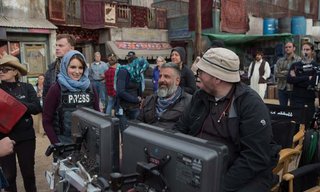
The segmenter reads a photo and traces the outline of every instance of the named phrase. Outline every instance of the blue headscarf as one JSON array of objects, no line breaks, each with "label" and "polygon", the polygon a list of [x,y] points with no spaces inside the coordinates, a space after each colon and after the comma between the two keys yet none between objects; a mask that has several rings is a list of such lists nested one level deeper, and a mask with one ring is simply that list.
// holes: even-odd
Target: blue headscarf
[{"label": "blue headscarf", "polygon": [[126,65],[118,65],[115,74],[114,85],[115,91],[116,89],[117,77],[120,70],[123,69],[127,70],[130,76],[130,81],[137,83],[141,83],[140,84],[142,91],[144,91],[145,85],[144,73],[147,69],[149,66],[149,64],[147,60],[143,58],[136,58],[130,63]]},{"label": "blue headscarf", "polygon": [[90,83],[90,81],[88,77],[89,72],[87,67],[84,68],[84,72],[79,81],[75,80],[74,80],[68,75],[67,70],[71,58],[75,55],[80,55],[86,63],[85,56],[84,58],[83,54],[78,51],[72,50],[65,54],[61,61],[60,67],[60,71],[58,75],[58,80],[57,78],[58,83],[68,89],[69,91],[74,92],[84,91],[89,87]]}]

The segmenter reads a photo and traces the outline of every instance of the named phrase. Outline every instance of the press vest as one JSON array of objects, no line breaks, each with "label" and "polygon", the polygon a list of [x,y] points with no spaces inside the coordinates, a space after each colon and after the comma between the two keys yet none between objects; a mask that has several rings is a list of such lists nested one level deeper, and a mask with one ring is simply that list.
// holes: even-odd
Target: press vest
[{"label": "press vest", "polygon": [[55,131],[57,135],[63,135],[69,137],[71,136],[72,118],[72,112],[81,107],[84,107],[93,108],[94,104],[94,94],[92,88],[88,88],[86,91],[78,92],[71,92],[62,87],[61,88],[61,93],[60,104],[57,110],[57,113],[55,121]]}]

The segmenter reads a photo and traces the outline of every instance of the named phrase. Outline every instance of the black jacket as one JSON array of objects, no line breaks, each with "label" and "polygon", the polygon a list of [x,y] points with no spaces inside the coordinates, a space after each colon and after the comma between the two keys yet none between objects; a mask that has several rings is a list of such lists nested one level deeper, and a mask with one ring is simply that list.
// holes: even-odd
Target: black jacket
[{"label": "black jacket", "polygon": [[186,107],[190,102],[192,97],[190,94],[183,92],[181,96],[174,103],[168,107],[168,109],[161,114],[160,117],[157,117],[156,112],[156,105],[158,97],[156,94],[151,95],[146,97],[146,98],[143,103],[142,110],[141,108],[140,113],[137,119],[145,123],[151,124],[166,128],[172,128],[174,124],[178,121],[183,112]]},{"label": "black jacket", "polygon": [[17,143],[21,141],[29,140],[31,139],[35,139],[35,132],[33,126],[33,120],[31,114],[35,115],[36,114],[40,113],[42,111],[39,99],[36,94],[36,92],[31,84],[27,83],[19,82],[10,83],[6,82],[2,82],[0,85],[1,90],[2,89],[14,97],[22,103],[27,107],[27,111],[25,113],[13,128],[10,133],[6,134],[4,134],[0,133],[0,139],[4,138],[4,137],[8,136],[12,139]]},{"label": "black jacket", "polygon": [[[242,83],[237,83],[235,89],[232,106],[231,105],[226,126],[230,135],[226,138],[221,139],[229,148],[230,161],[228,163],[228,169],[226,174],[224,177],[224,191],[236,191],[242,188],[263,172],[267,174],[272,174],[272,168],[277,164],[280,147],[273,143],[271,122],[268,109],[256,92],[251,89],[246,85]],[[181,132],[194,136],[198,135],[206,118],[209,113],[209,108],[210,104],[208,99],[209,95],[202,90],[195,91],[195,93],[189,106],[184,110],[184,114],[174,127]],[[269,180],[266,182],[270,183],[273,182]]]},{"label": "black jacket", "polygon": [[180,80],[181,78],[180,87],[186,92],[192,95],[196,90],[196,80],[193,73],[190,68],[189,68],[186,66],[184,64],[181,70],[181,75]]},{"label": "black jacket", "polygon": [[56,65],[60,63],[62,59],[58,58],[48,66],[48,69],[45,74],[45,77],[43,89],[43,100],[45,100],[46,94],[47,94],[49,89],[51,86],[52,85],[56,82],[57,76]]},{"label": "black jacket", "polygon": [[[295,97],[305,98],[310,100],[314,100],[316,96],[315,94],[314,87],[316,84],[317,71],[314,69],[320,67],[314,60],[309,64],[306,64],[301,61],[292,64],[290,67],[287,78],[287,82],[293,84],[293,87],[292,96]],[[290,73],[291,69],[295,71],[296,76],[291,76]],[[309,76],[313,76],[311,80],[310,81]]]},{"label": "black jacket", "polygon": [[142,97],[142,92],[140,83],[135,83],[137,82],[130,81],[130,75],[127,70],[123,69],[120,69],[117,78],[116,88],[117,94],[117,101],[115,105],[116,106],[121,105],[121,106],[124,110],[128,109],[139,108],[139,104],[140,104],[138,97],[138,96]]}]

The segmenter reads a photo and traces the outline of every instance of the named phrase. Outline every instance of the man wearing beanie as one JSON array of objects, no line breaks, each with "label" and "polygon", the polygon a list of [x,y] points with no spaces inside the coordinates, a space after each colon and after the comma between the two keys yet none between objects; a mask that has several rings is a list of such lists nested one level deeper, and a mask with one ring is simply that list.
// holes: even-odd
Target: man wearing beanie
[{"label": "man wearing beanie", "polygon": [[192,94],[195,92],[196,88],[196,81],[194,77],[194,75],[190,68],[189,69],[186,65],[186,53],[184,48],[182,47],[176,47],[172,49],[171,54],[171,62],[175,64],[179,67],[181,75],[180,87],[186,92],[190,94]]},{"label": "man wearing beanie", "polygon": [[224,162],[226,166],[226,172],[221,173],[221,191],[256,192],[254,191],[265,192],[270,191],[274,177],[272,170],[278,162],[278,153],[281,147],[273,143],[271,122],[268,109],[261,98],[256,92],[240,81],[239,67],[240,65],[239,57],[233,52],[224,48],[210,48],[196,64],[197,68],[197,75],[200,81],[200,89],[195,92],[191,102],[186,108],[183,115],[175,125],[175,129],[183,133],[195,136],[201,138],[222,143],[228,146],[229,156],[227,162]]}]

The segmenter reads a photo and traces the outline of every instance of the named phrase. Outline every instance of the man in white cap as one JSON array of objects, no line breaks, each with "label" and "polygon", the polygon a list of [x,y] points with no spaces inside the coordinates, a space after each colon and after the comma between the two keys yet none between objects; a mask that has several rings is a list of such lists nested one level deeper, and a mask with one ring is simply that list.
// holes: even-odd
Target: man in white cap
[{"label": "man in white cap", "polygon": [[186,108],[183,115],[176,124],[174,129],[184,133],[209,140],[217,141],[223,143],[228,146],[229,154],[229,162],[224,162],[227,167],[226,172],[221,175],[223,179],[221,191],[232,191],[251,192],[253,191],[266,192],[270,190],[274,177],[272,170],[278,161],[278,153],[281,147],[273,143],[271,122],[268,109],[256,92],[240,81],[239,67],[240,65],[239,57],[233,52],[224,48],[210,48],[196,64],[197,72],[200,82],[198,85],[200,89],[194,93],[191,103]]}]

